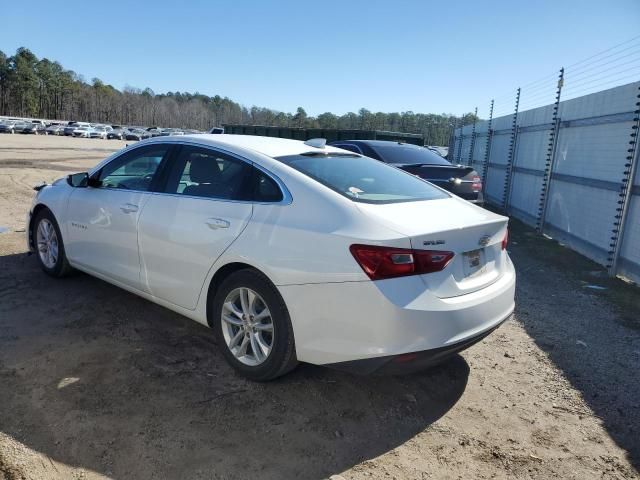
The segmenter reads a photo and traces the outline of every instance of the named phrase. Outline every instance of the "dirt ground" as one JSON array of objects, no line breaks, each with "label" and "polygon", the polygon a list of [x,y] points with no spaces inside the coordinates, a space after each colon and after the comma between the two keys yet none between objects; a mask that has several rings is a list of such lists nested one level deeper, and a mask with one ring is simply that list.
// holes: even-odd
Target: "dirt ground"
[{"label": "dirt ground", "polygon": [[[0,224],[10,231],[0,234],[0,479],[165,479],[321,479],[534,478],[640,478],[640,333],[635,306],[640,296],[634,286],[623,309],[609,292],[627,287],[604,278],[601,268],[514,223],[510,251],[518,272],[516,316],[482,342],[443,365],[418,374],[397,377],[355,376],[305,364],[286,377],[264,385],[241,380],[226,364],[209,329],[83,273],[58,281],[40,273],[34,257],[25,255],[24,222],[34,184],[90,167],[125,142],[0,134]],[[606,285],[607,290],[591,290],[590,284]]]}]

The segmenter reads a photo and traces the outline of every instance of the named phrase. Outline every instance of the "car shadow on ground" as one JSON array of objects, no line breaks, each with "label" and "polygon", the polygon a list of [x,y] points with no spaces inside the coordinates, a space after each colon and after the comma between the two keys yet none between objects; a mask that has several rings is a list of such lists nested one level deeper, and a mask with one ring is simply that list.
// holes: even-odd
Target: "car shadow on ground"
[{"label": "car shadow on ground", "polygon": [[18,254],[0,257],[0,431],[53,460],[117,478],[249,478],[291,478],[320,479],[392,450],[426,429],[454,406],[466,388],[470,368],[461,356],[428,371],[401,377],[356,376],[305,364],[285,377],[264,385],[243,380],[227,366],[208,328],[82,273],[59,281],[40,273],[34,257]]},{"label": "car shadow on ground", "polygon": [[[536,235],[533,230],[516,221],[511,221],[510,252],[517,270],[518,282],[516,301],[518,318],[528,334],[582,396],[595,415],[600,418],[604,427],[615,442],[626,451],[631,464],[640,471],[640,353],[640,336],[638,310],[640,295],[639,289],[616,279],[609,279],[602,267],[553,241]],[[590,412],[575,411],[569,400],[565,403],[558,403],[554,408],[559,415],[571,415],[579,419]],[[584,441],[599,441],[589,432],[584,430]],[[613,299],[623,294],[635,296],[635,300],[628,298],[620,302]],[[603,285],[607,286],[603,291],[597,288]]]}]

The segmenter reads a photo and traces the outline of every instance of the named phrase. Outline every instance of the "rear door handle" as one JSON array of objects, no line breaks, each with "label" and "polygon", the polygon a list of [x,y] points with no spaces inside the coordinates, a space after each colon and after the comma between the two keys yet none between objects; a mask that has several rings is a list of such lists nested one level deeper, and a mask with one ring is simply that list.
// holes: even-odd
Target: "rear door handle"
[{"label": "rear door handle", "polygon": [[130,203],[125,203],[120,206],[121,211],[128,214],[129,213],[137,212],[138,210],[138,206]]},{"label": "rear door handle", "polygon": [[230,226],[230,222],[226,220],[218,218],[209,218],[211,219],[207,219],[205,223],[207,224],[209,228],[214,229],[228,228]]}]

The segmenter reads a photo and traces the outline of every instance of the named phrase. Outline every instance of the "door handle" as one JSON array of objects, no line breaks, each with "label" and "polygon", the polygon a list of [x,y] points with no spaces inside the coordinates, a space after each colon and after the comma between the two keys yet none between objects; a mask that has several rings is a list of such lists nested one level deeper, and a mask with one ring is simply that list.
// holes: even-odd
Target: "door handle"
[{"label": "door handle", "polygon": [[121,211],[128,214],[129,213],[137,212],[138,210],[138,206],[133,204],[127,203],[120,205],[120,207]]},{"label": "door handle", "polygon": [[209,228],[214,229],[227,228],[231,225],[229,221],[217,218],[209,218],[211,219],[207,219],[205,223],[206,223]]}]

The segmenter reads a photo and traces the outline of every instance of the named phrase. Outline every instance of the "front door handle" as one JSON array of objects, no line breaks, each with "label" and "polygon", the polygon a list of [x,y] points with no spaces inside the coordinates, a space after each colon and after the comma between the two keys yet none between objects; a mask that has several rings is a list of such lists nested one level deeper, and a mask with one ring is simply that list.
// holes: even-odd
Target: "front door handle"
[{"label": "front door handle", "polygon": [[216,229],[227,228],[230,226],[230,222],[226,220],[218,218],[209,218],[211,219],[207,219],[205,223],[206,223],[208,227],[215,230]]},{"label": "front door handle", "polygon": [[137,212],[138,210],[138,206],[130,203],[125,203],[120,206],[121,211],[128,214],[129,213]]}]

